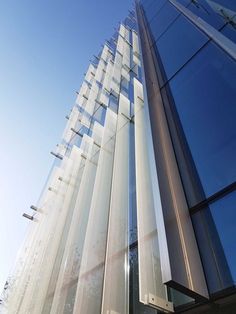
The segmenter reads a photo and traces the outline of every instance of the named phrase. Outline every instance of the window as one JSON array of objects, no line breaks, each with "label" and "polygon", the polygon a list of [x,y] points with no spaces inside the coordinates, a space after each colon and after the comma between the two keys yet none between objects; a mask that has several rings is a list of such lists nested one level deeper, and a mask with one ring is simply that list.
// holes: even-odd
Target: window
[{"label": "window", "polygon": [[236,180],[236,130],[235,126],[236,116],[236,90],[235,86],[236,78],[236,63],[232,59],[213,43],[209,43],[206,47],[199,52],[170,82],[170,87],[175,105],[188,146],[205,194],[207,198]]},{"label": "window", "polygon": [[218,2],[218,0],[214,1],[215,0],[199,0],[195,1],[187,0],[186,3],[187,8],[196,15],[200,17],[205,21],[217,29],[218,29],[224,25],[224,20],[220,18],[218,8],[219,7],[216,2]]},{"label": "window", "polygon": [[160,10],[157,15],[156,14],[149,25],[150,29],[151,35],[153,42],[157,40],[166,30],[171,23],[175,20],[180,13],[174,6],[167,2]]},{"label": "window", "polygon": [[225,25],[221,32],[227,37],[231,40],[236,43],[236,12],[235,15],[234,21],[235,25],[233,24],[230,25],[230,24]]},{"label": "window", "polygon": [[184,17],[180,16],[169,28],[159,39],[155,44],[154,48],[160,56],[161,62],[163,66],[163,76],[167,78],[167,79],[174,75],[194,54],[207,42],[208,38],[190,22]]},{"label": "window", "polygon": [[159,0],[157,1],[155,0],[151,2],[153,3],[148,2],[147,4],[143,4],[143,7],[145,14],[146,17],[148,21],[149,23],[152,19],[157,13],[165,3],[167,1],[165,0]]},{"label": "window", "polygon": [[211,292],[215,292],[222,289],[232,286],[236,283],[236,244],[235,240],[236,232],[235,228],[236,212],[236,192],[234,192],[213,203],[206,208],[198,212],[193,215],[193,221],[199,246],[206,275],[209,287]]}]

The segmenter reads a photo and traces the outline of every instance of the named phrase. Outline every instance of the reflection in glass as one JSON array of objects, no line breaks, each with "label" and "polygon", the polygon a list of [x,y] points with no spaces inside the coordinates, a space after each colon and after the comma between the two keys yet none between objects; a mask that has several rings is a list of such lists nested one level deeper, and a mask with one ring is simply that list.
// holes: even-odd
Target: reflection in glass
[{"label": "reflection in glass", "polygon": [[[164,69],[163,71],[167,78],[169,78],[177,72],[207,41],[209,39],[189,21],[183,16],[180,16],[159,39],[154,46],[159,55]],[[181,34],[181,36],[178,35]]]},{"label": "reflection in glass", "polygon": [[177,18],[180,13],[173,5],[168,2],[161,8],[161,9],[152,21],[149,20],[149,28],[153,42],[154,42],[163,34],[173,21]]},{"label": "reflection in glass", "polygon": [[150,22],[152,19],[158,12],[167,1],[165,0],[157,0],[159,1],[153,0],[151,4],[150,5],[143,3],[143,7],[145,15],[148,21]]},{"label": "reflection in glass", "polygon": [[206,208],[193,215],[193,221],[200,250],[210,290],[214,292],[233,286],[236,282],[236,255],[235,234],[236,206],[236,193],[234,192],[213,203]]},{"label": "reflection in glass", "polygon": [[214,44],[208,44],[202,51],[171,80],[170,85],[171,90],[184,133],[203,188],[207,197],[235,181],[236,177],[236,130],[235,126],[236,114],[236,108],[235,104],[236,94],[235,84],[236,78],[236,66],[235,62]]}]

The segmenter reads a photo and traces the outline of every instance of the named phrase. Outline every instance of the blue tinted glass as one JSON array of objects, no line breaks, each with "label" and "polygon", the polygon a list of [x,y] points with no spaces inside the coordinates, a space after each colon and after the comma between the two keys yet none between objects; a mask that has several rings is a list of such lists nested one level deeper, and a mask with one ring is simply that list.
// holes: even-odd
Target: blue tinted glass
[{"label": "blue tinted glass", "polygon": [[111,94],[109,98],[109,109],[110,109],[116,113],[117,113],[118,109],[118,103],[117,98],[113,95]]},{"label": "blue tinted glass", "polygon": [[148,21],[149,23],[152,19],[158,12],[165,3],[166,2],[168,1],[166,0],[155,0],[148,6],[143,6],[143,7],[145,14],[146,17]]},{"label": "blue tinted glass", "polygon": [[236,117],[236,90],[235,86],[236,78],[236,63],[216,45],[211,43],[203,49],[171,80],[170,85],[174,100],[188,145],[192,155],[201,182],[206,195],[208,197],[236,180],[236,129],[235,125]]},{"label": "blue tinted glass", "polygon": [[174,6],[169,3],[166,3],[161,9],[158,13],[153,19],[149,25],[149,29],[151,34],[152,40],[152,41],[156,41],[160,36],[177,17],[180,13]]},{"label": "blue tinted glass", "polygon": [[235,26],[229,24],[225,25],[221,32],[223,33],[221,34],[223,34],[231,40],[236,43],[236,14],[235,17]]},{"label": "blue tinted glass", "polygon": [[156,0],[141,0],[140,2],[144,9],[146,9]]},{"label": "blue tinted glass", "polygon": [[180,16],[168,29],[159,39],[155,44],[154,49],[158,52],[164,69],[164,73],[168,79],[185,64],[193,55],[208,39],[204,34],[200,31],[190,22],[184,17]]},{"label": "blue tinted glass", "polygon": [[127,97],[129,96],[129,81],[124,77],[123,76],[121,80],[121,84],[120,89],[122,94]]},{"label": "blue tinted glass", "polygon": [[224,20],[219,16],[218,7],[214,1],[212,0],[198,0],[196,1],[188,0],[188,3],[187,8],[191,11],[196,15],[200,17],[211,25],[218,29],[225,24]]},{"label": "blue tinted glass", "polygon": [[[224,8],[229,9],[235,11],[236,11],[236,1],[234,0],[211,0],[211,2],[215,2],[219,5],[223,6]],[[209,0],[207,1],[210,2]]]},{"label": "blue tinted glass", "polygon": [[234,283],[236,283],[236,240],[235,242],[236,234],[236,230],[235,226],[236,218],[236,193],[232,193],[226,197],[216,202],[210,206],[211,213],[218,232],[221,243],[229,266]]},{"label": "blue tinted glass", "polygon": [[206,208],[198,212],[193,215],[193,221],[204,267],[210,292],[215,292],[226,288],[232,286],[236,283],[236,244],[235,240],[236,234],[235,222],[236,218],[236,193],[234,192],[219,200],[213,203]]},{"label": "blue tinted glass", "polygon": [[92,119],[93,117],[93,122],[96,121],[102,125],[104,125],[105,119],[106,109],[101,106],[99,106],[97,110],[94,113]]}]

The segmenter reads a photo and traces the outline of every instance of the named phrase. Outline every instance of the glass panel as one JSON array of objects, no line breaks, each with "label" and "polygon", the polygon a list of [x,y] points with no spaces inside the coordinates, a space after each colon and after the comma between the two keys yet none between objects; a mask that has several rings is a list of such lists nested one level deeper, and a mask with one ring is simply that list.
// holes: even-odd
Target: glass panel
[{"label": "glass panel", "polygon": [[129,313],[129,254],[128,224],[129,204],[129,143],[130,121],[128,120],[130,108],[129,100],[121,94],[119,102],[119,110],[117,123],[117,127],[114,162],[111,197],[108,234],[107,241],[106,259],[104,280],[102,309],[101,313],[108,314],[118,313],[127,314]]},{"label": "glass panel", "polygon": [[130,83],[125,77],[121,77],[121,92],[125,97],[129,97],[129,87]]},{"label": "glass panel", "polygon": [[102,294],[104,275],[104,267],[106,250],[109,212],[110,206],[110,198],[113,169],[114,150],[117,115],[107,108],[107,110],[103,136],[97,169],[91,205],[88,223],[82,257],[74,308],[74,313],[86,313],[101,314]]},{"label": "glass panel", "polygon": [[[171,80],[170,86],[175,104],[189,148],[204,190],[207,197],[215,193],[236,180],[236,130],[235,126],[236,114],[236,108],[235,104],[236,94],[235,84],[236,78],[236,63],[214,44],[208,44],[201,52]],[[191,198],[189,200],[191,206],[193,206]]]},{"label": "glass panel", "polygon": [[[81,180],[84,170],[84,160],[79,153],[79,157],[81,160],[77,167],[73,169],[73,173],[70,179],[70,183],[67,178],[62,179],[64,184],[71,184],[73,189],[74,189],[72,194],[66,219],[64,221],[64,225],[62,233],[60,238],[60,242],[57,253],[54,263],[49,284],[43,310],[43,313],[50,313],[50,312],[58,278],[60,273],[60,269],[67,242],[69,229],[71,228],[72,219],[76,206],[76,201],[81,182]],[[75,160],[78,159],[78,155],[75,156]],[[73,155],[75,147],[74,147],[72,153]],[[69,192],[67,189],[67,193]]]},{"label": "glass panel", "polygon": [[102,125],[104,125],[105,117],[106,113],[106,109],[104,107],[100,106],[94,111],[94,113],[92,117],[93,121],[96,121]]},{"label": "glass panel", "polygon": [[155,1],[157,0],[153,1],[149,6],[144,5],[144,7],[143,5],[144,9],[145,15],[149,23],[152,19],[158,12],[167,1],[165,0],[161,0]]},{"label": "glass panel", "polygon": [[236,213],[236,193],[234,192],[225,197],[209,205],[209,207],[202,210],[193,215],[193,220],[205,270],[208,282],[211,292],[215,292],[235,285],[236,281],[236,246],[235,241],[236,231],[235,227]]},{"label": "glass panel", "polygon": [[231,10],[236,11],[236,4],[235,0],[205,0],[209,3],[210,3],[214,2],[220,6],[222,6],[226,7],[226,8]]},{"label": "glass panel", "polygon": [[129,153],[130,151],[129,158],[130,156],[129,165],[130,176],[129,179],[129,202],[130,200],[129,207],[129,241],[130,245],[134,244],[137,240],[137,216],[136,195],[136,188],[135,167],[135,157],[134,136],[134,125],[135,124],[131,123],[130,128],[130,134]]},{"label": "glass panel", "polygon": [[[154,47],[160,57],[163,67],[163,75],[167,77],[167,79],[174,75],[197,51],[199,49],[207,42],[208,38],[183,16],[180,16],[169,28],[160,38],[155,44]],[[181,34],[181,36],[178,35]]]},{"label": "glass panel", "polygon": [[140,2],[144,8],[148,8],[154,1],[157,1],[155,0],[141,0]]},{"label": "glass panel", "polygon": [[147,306],[140,302],[139,301],[139,281],[138,260],[138,248],[136,247],[130,250],[130,289],[129,302],[130,306],[129,311],[130,314],[154,314],[161,313],[155,309],[152,308]]},{"label": "glass panel", "polygon": [[144,109],[142,85],[136,79],[134,82],[135,108],[135,131],[136,181],[137,209],[138,242],[139,260],[139,299],[142,303],[151,305],[157,308],[173,311],[173,306],[171,302],[168,303],[166,287],[162,281],[162,276],[160,260],[160,255],[158,239],[158,235],[155,212],[152,183],[148,154],[147,137],[146,132],[147,128]]},{"label": "glass panel", "polygon": [[236,43],[236,12],[235,14],[235,25],[228,24],[224,26],[224,27],[221,32],[223,34],[231,40]]},{"label": "glass panel", "polygon": [[[79,168],[81,160],[80,156],[81,152],[78,148],[74,147],[69,158],[64,157],[61,166],[61,173],[57,179],[60,183],[49,188],[54,197],[54,201],[51,205],[50,209],[52,213],[47,218],[47,227],[46,232],[47,236],[41,235],[39,240],[41,252],[38,255],[37,261],[34,266],[31,276],[35,278],[35,280],[31,279],[25,292],[23,301],[20,306],[20,312],[24,313],[37,311],[42,312],[47,292],[50,288],[49,284],[51,283],[51,289],[55,288],[56,275],[58,274],[58,269],[56,261],[56,257],[61,254],[60,250],[65,248],[60,247],[63,236],[64,225],[66,220],[71,217],[71,212],[74,208],[75,199],[73,195],[75,187],[75,182],[79,173]],[[49,294],[53,293],[52,289]],[[55,266],[55,274],[53,269]],[[49,301],[49,308],[50,306],[50,299]]]},{"label": "glass panel", "polygon": [[188,0],[177,0],[185,6],[196,15],[200,17],[208,23],[214,27],[219,30],[225,25],[223,33],[230,39],[235,42],[236,40],[236,2],[233,0],[226,1],[224,0],[194,0],[196,1]]},{"label": "glass panel", "polygon": [[150,33],[151,33],[152,41],[155,42],[166,30],[171,23],[177,18],[180,13],[173,5],[168,2],[167,2],[153,19],[149,25]]},{"label": "glass panel", "polygon": [[187,3],[187,8],[191,11],[196,15],[200,17],[208,23],[217,29],[218,29],[224,25],[225,21],[221,18],[220,17],[216,7],[217,5],[215,1],[211,0],[198,0],[194,1],[188,0]]},{"label": "glass panel", "polygon": [[110,108],[113,112],[117,113],[118,109],[118,98],[111,94],[109,98],[109,110]]},{"label": "glass panel", "polygon": [[32,228],[27,236],[26,245],[23,256],[20,257],[20,264],[13,277],[14,283],[11,288],[11,292],[9,296],[8,303],[9,304],[8,309],[9,313],[19,312],[24,301],[26,306],[32,299],[27,299],[29,293],[32,293],[32,289],[38,281],[38,270],[45,247],[48,242],[48,237],[44,237],[46,233],[49,237],[48,232],[55,217],[55,211],[52,211],[52,206],[58,205],[55,199],[55,194],[47,188],[52,187],[58,189],[62,182],[57,179],[63,174],[62,169],[56,166],[52,170],[51,174],[40,199],[38,206],[40,208],[40,212],[37,216],[37,224],[32,225]]},{"label": "glass panel", "polygon": [[50,314],[72,313],[74,304],[76,289],[77,285],[82,253],[88,220],[92,194],[93,190],[97,166],[96,167],[99,155],[99,150],[97,146],[92,144],[92,141],[90,144],[90,149],[86,159],[83,159],[85,163],[82,167],[84,168],[81,184],[77,197],[75,208],[73,215],[71,226],[69,231],[59,275],[56,288],[51,311]]}]

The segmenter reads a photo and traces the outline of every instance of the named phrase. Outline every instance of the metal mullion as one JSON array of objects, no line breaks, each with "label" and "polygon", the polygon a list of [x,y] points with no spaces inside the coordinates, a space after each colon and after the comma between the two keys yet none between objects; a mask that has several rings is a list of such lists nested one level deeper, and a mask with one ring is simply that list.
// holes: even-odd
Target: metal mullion
[{"label": "metal mullion", "polygon": [[236,182],[233,182],[233,183],[220,190],[209,197],[202,201],[196,205],[193,206],[189,208],[190,213],[193,214],[197,212],[212,203],[213,203],[218,200],[222,198],[227,195],[236,190]]},{"label": "metal mullion", "polygon": [[236,60],[236,44],[234,43],[226,37],[216,29],[199,17],[194,14],[187,8],[182,5],[175,0],[167,0],[177,9],[196,26],[221,48],[229,55],[235,60]]}]

